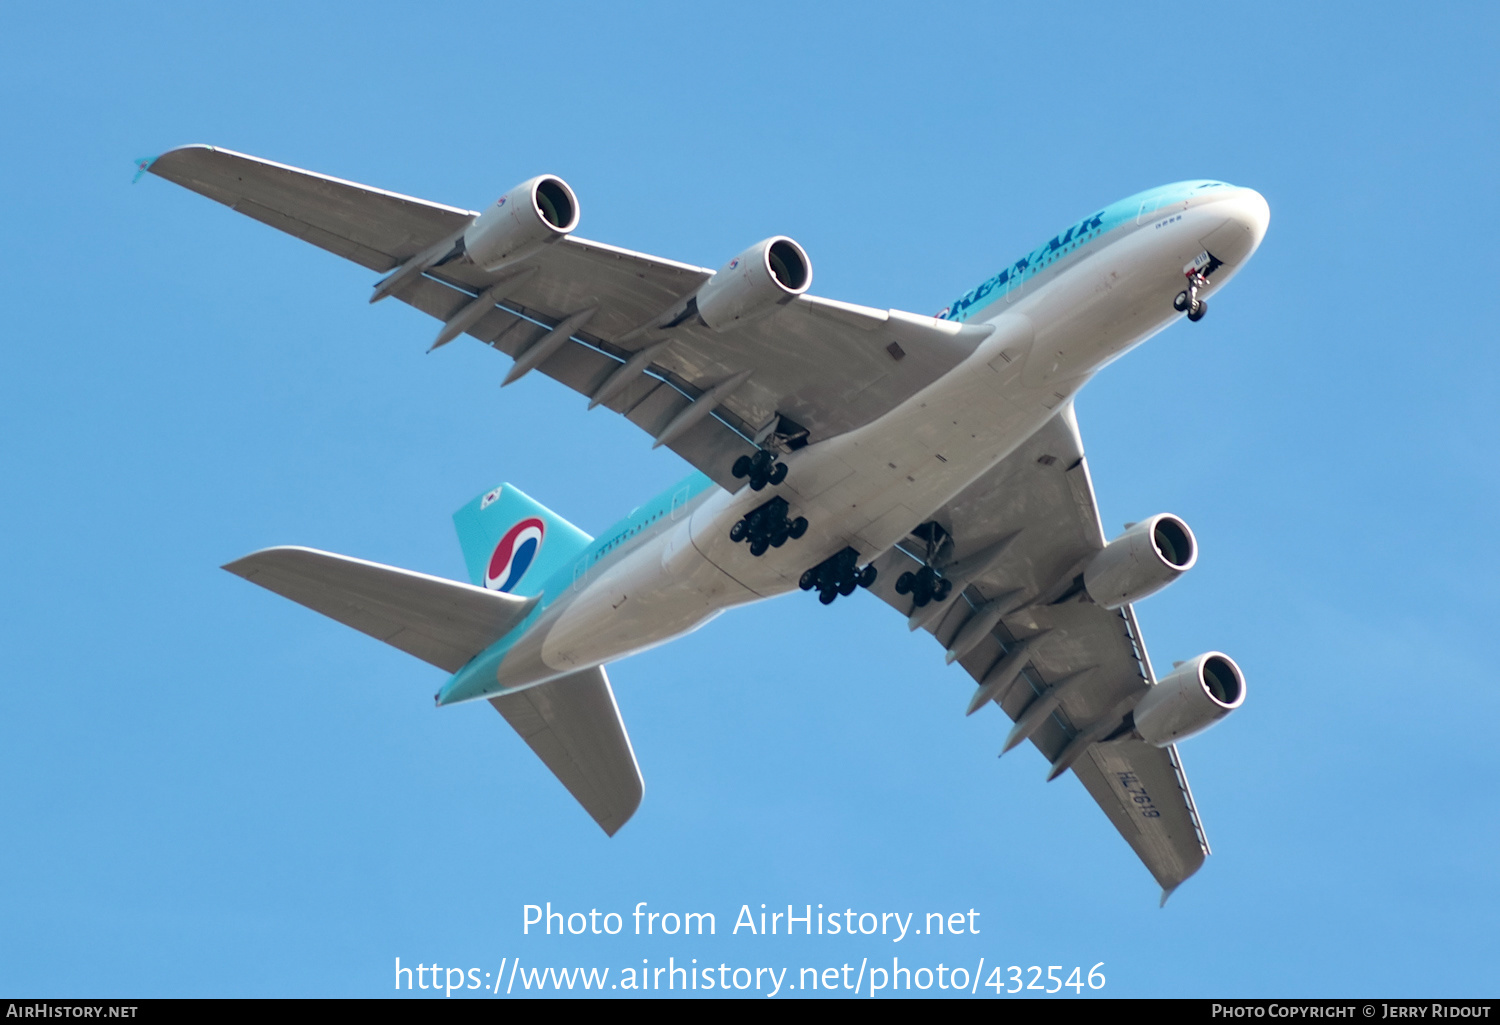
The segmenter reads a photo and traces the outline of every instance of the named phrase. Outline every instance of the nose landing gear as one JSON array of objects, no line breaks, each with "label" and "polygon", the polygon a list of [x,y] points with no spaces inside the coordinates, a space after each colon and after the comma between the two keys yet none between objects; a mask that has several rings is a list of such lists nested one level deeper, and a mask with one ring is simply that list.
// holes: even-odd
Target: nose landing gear
[{"label": "nose landing gear", "polygon": [[740,479],[748,477],[751,488],[757,492],[769,484],[773,486],[778,485],[786,478],[788,468],[785,463],[776,462],[773,453],[761,448],[753,456],[743,455],[736,460],[731,469],[733,476]]},{"label": "nose landing gear", "polygon": [[1208,308],[1206,301],[1198,298],[1198,292],[1209,284],[1209,276],[1222,265],[1221,261],[1205,250],[1183,269],[1187,280],[1187,288],[1177,294],[1173,301],[1173,308],[1179,312],[1186,312],[1190,321],[1197,322],[1205,316]]},{"label": "nose landing gear", "polygon": [[803,536],[808,528],[808,522],[805,517],[788,518],[789,505],[786,500],[778,496],[748,513],[731,527],[729,535],[732,542],[749,541],[752,556],[759,557],[771,547],[780,547],[788,540],[794,540]]},{"label": "nose landing gear", "polygon": [[850,596],[857,587],[870,587],[876,581],[877,571],[873,565],[858,567],[859,553],[851,547],[847,547],[823,562],[805,571],[799,581],[800,589],[807,591],[818,589],[821,604],[830,604],[839,596]]},{"label": "nose landing gear", "polygon": [[1208,282],[1199,275],[1194,275],[1195,280],[1190,278],[1188,289],[1178,293],[1173,302],[1173,308],[1180,312],[1187,312],[1188,320],[1194,322],[1201,320],[1207,314],[1207,301],[1196,298],[1197,291]]}]

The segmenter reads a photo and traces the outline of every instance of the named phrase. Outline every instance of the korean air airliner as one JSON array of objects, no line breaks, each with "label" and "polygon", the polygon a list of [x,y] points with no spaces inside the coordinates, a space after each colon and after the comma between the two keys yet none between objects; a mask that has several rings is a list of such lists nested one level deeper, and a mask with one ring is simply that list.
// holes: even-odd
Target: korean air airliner
[{"label": "korean air airliner", "polygon": [[793,592],[821,604],[866,592],[894,608],[909,629],[927,631],[973,681],[954,714],[1004,716],[1003,753],[1029,741],[1046,762],[1048,780],[1072,771],[1167,894],[1199,868],[1210,850],[1176,745],[1238,709],[1246,694],[1242,669],[1225,653],[1204,652],[1156,675],[1133,608],[1195,565],[1198,545],[1186,521],[1167,512],[1145,515],[1110,541],[1103,531],[1074,410],[1074,396],[1103,367],[1168,326],[1205,317],[1211,297],[1244,267],[1268,230],[1269,206],[1257,191],[1201,178],[1158,187],[1091,210],[929,316],[815,297],[809,254],[785,235],[757,241],[715,271],[577,237],[580,201],[564,180],[544,174],[517,185],[480,213],[421,200],[201,144],[168,151],[141,168],[380,273],[370,301],[396,297],[440,321],[431,349],[465,338],[509,356],[506,386],[539,372],[627,419],[683,458],[693,472],[594,538],[508,482],[487,488],[453,516],[470,579],[463,583],[299,546],[264,549],[227,564],[227,570],[410,653],[445,672],[434,697],[440,707],[482,700],[494,706],[607,834],[618,831],[640,805],[643,781],[604,666],[688,632],[734,606]]}]

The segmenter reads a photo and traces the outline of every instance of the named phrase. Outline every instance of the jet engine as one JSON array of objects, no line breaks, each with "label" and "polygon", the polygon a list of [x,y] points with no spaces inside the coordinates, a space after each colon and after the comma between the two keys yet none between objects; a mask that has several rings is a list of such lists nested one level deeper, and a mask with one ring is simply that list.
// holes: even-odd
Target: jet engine
[{"label": "jet engine", "polygon": [[576,228],[579,220],[579,207],[574,193],[562,179],[549,175],[542,175],[516,186],[479,215],[463,233],[464,250],[472,261],[487,270],[492,271],[530,255],[546,243],[563,236]]},{"label": "jet engine", "polygon": [[695,297],[698,314],[712,330],[721,331],[758,316],[806,291],[811,283],[812,274],[810,262],[804,250],[790,238],[779,236],[761,241],[732,259],[701,287]]},{"label": "jet engine", "polygon": [[1158,514],[1131,526],[1096,555],[1084,571],[1085,590],[1094,601],[1105,608],[1113,609],[1142,599],[1162,589],[1195,564],[1197,551],[1194,535],[1182,520],[1169,514]]},{"label": "jet engine", "polygon": [[1210,652],[1183,663],[1149,690],[1135,707],[1133,714],[1136,732],[1144,741],[1158,747],[1163,747],[1204,730],[1240,706],[1245,698],[1245,680],[1239,668],[1226,654]]}]

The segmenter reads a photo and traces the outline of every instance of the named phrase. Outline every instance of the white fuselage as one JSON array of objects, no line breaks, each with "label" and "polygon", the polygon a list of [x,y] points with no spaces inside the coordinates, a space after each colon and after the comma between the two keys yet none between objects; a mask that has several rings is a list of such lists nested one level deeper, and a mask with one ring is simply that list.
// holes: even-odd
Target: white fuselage
[{"label": "white fuselage", "polygon": [[[1247,241],[1240,252],[1227,253],[1204,296],[1222,286],[1258,245],[1269,217],[1265,201],[1250,189],[1225,189],[1158,211],[1131,230],[1113,234],[1066,256],[1032,289],[993,301],[976,320],[993,330],[962,364],[885,415],[852,432],[805,447],[784,457],[789,473],[783,485],[762,491],[709,489],[688,511],[583,578],[534,625],[535,640],[500,669],[497,689],[525,686],[637,652],[692,630],[726,608],[794,590],[803,571],[851,545],[865,564],[892,546],[1018,447],[1063,407],[1099,368],[1181,317],[1171,302],[1184,283],[1184,266],[1205,249],[1204,236],[1236,224]],[[729,540],[734,522],[777,493],[810,525],[804,537],[754,557],[746,544]]]}]

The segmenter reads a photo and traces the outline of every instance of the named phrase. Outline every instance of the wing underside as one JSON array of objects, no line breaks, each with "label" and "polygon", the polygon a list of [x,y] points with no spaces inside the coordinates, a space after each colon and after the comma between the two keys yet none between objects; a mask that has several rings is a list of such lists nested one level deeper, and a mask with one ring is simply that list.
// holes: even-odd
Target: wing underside
[{"label": "wing underside", "polygon": [[1123,715],[1155,678],[1132,608],[1109,611],[1089,602],[1076,586],[1085,564],[1105,543],[1071,403],[1017,451],[933,516],[952,541],[937,555],[956,585],[952,598],[920,609],[894,589],[901,573],[919,569],[918,538],[879,557],[874,592],[949,649],[979,687],[974,698],[998,705],[1059,773],[1071,768],[1167,894],[1200,867],[1209,850],[1175,745],[1163,750],[1119,734]]},{"label": "wing underside", "polygon": [[[544,374],[620,413],[723,486],[738,487],[729,467],[767,436],[795,447],[848,431],[877,417],[959,364],[989,329],[801,294],[760,319],[721,333],[686,315],[693,294],[713,275],[711,270],[569,236],[526,258],[522,266],[491,273],[461,259],[439,264],[394,286],[390,294],[506,354]],[[470,211],[420,200],[210,146],[188,146],[166,152],[149,164],[149,171],[375,271],[387,272],[452,244],[476,215]],[[702,398],[713,412],[681,430],[679,418]],[[635,355],[645,360],[608,390],[601,387]]]}]

